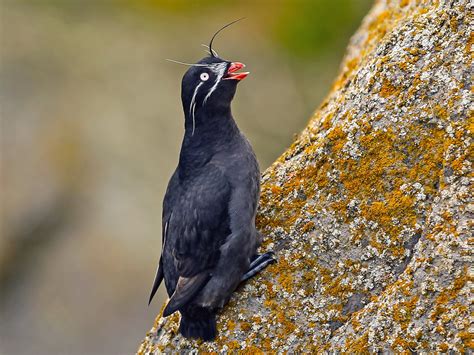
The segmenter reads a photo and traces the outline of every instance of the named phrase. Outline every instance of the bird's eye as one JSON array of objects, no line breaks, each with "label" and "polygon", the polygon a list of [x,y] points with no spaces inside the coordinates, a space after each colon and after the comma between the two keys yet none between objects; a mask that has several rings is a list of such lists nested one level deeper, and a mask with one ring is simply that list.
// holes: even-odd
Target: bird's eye
[{"label": "bird's eye", "polygon": [[207,73],[201,73],[200,75],[200,79],[203,81],[207,81],[209,78],[209,74]]}]

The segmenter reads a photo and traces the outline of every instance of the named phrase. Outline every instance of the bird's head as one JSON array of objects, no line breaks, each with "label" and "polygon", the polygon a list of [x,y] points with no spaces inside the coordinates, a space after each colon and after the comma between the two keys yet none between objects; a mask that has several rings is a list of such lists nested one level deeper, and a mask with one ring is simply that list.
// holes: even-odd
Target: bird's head
[{"label": "bird's head", "polygon": [[183,78],[182,83],[182,99],[185,110],[189,108],[191,115],[193,110],[207,106],[211,109],[216,109],[229,106],[235,94],[237,85],[242,80],[250,73],[238,71],[246,66],[239,62],[233,62],[222,59],[217,56],[210,56],[204,58],[188,69]]},{"label": "bird's head", "polygon": [[182,98],[183,108],[187,117],[192,119],[193,129],[192,133],[194,134],[195,123],[195,117],[199,111],[205,113],[205,115],[210,116],[223,110],[230,109],[230,105],[236,91],[237,84],[249,74],[248,72],[239,72],[245,65],[239,62],[234,62],[222,59],[212,47],[213,41],[219,32],[236,22],[242,20],[240,19],[227,24],[217,31],[212,37],[208,47],[210,55],[193,64],[170,60],[173,62],[186,65],[190,67],[184,75],[182,81],[182,89],[181,94]]}]

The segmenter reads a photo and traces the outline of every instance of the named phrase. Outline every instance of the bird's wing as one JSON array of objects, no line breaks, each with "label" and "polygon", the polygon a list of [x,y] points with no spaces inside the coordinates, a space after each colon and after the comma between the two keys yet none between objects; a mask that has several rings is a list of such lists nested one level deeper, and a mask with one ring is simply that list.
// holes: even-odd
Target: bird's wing
[{"label": "bird's wing", "polygon": [[222,307],[240,282],[242,277],[249,268],[250,258],[255,254],[258,243],[258,236],[255,227],[255,215],[259,193],[259,172],[258,165],[252,154],[246,154],[241,158],[232,159],[241,165],[229,170],[228,180],[231,187],[228,203],[229,233],[219,250],[219,260],[213,270],[212,277],[199,294],[196,300],[197,304],[204,307],[217,308]]},{"label": "bird's wing", "polygon": [[176,287],[175,291],[171,297],[166,307],[163,312],[163,316],[168,316],[173,313],[184,305],[188,303],[190,299],[194,297],[202,288],[207,283],[211,276],[210,272],[202,272],[189,278],[185,277],[179,277]]},{"label": "bird's wing", "polygon": [[[169,220],[172,214],[172,207],[174,200],[174,195],[171,191],[175,190],[178,184],[178,178],[177,171],[175,171],[168,185],[167,191],[163,202],[162,225],[162,251],[164,248],[168,227]],[[164,277],[162,256],[161,254],[155,277],[150,295],[148,304],[150,304]]]},{"label": "bird's wing", "polygon": [[187,184],[174,205],[172,216],[169,222],[166,243],[171,243],[173,252],[172,258],[178,275],[176,287],[165,310],[164,314],[170,314],[176,310],[181,308],[190,301],[209,280],[211,276],[211,271],[218,261],[220,253],[220,247],[230,232],[229,228],[228,205],[231,192],[229,183],[220,168],[209,163],[203,172],[194,177]]}]

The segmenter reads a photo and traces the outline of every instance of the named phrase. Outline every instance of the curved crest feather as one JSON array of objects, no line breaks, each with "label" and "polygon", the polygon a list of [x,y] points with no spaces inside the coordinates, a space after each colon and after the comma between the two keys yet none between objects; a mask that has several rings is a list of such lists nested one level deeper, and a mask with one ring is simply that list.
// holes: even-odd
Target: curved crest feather
[{"label": "curved crest feather", "polygon": [[237,22],[241,21],[242,20],[246,18],[244,17],[242,17],[227,24],[221,28],[216,32],[215,32],[210,41],[209,46],[209,50],[212,57],[217,57],[214,55],[214,51],[212,48],[213,41],[216,37],[221,31]]},{"label": "curved crest feather", "polygon": [[[218,57],[218,53],[213,49],[212,50],[212,45],[214,40],[219,33],[226,28],[246,18],[242,17],[227,24],[222,27],[216,32],[214,34],[212,37],[208,46],[203,44],[203,46],[208,48],[209,50],[209,55],[212,57],[216,58]],[[201,66],[205,67],[209,65],[205,64],[190,63],[169,59],[165,59],[168,61],[179,64],[189,66]]]}]

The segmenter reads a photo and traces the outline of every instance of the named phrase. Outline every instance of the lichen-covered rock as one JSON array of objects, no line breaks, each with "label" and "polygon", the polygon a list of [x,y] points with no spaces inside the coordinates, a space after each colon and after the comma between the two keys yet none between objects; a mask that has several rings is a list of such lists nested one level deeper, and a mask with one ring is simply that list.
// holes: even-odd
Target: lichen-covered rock
[{"label": "lichen-covered rock", "polygon": [[293,145],[264,174],[258,226],[268,237],[263,249],[278,249],[279,262],[239,289],[219,316],[217,341],[209,343],[185,340],[177,333],[178,315],[164,319],[159,316],[139,349],[139,354],[194,349],[207,352],[230,352],[237,350],[252,353],[275,351],[302,352],[341,351],[466,351],[474,346],[469,326],[473,309],[471,292],[472,234],[472,138],[473,128],[472,81],[473,5],[467,0],[452,1],[420,0],[379,0],[352,39],[339,76],[330,94]]}]

